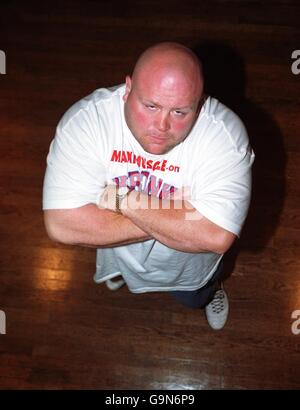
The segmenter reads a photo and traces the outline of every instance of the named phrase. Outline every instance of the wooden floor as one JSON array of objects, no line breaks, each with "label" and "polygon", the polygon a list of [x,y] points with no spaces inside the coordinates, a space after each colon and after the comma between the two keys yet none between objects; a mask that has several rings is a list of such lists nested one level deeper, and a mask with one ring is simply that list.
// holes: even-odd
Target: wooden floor
[{"label": "wooden floor", "polygon": [[[1,215],[0,308],[6,314],[6,334],[0,334],[0,388],[17,389],[49,388],[146,389],[271,389],[300,389],[300,335],[292,332],[292,312],[300,309],[300,76],[291,72],[293,50],[300,49],[300,5],[298,1],[139,1],[5,1],[0,4],[0,49],[6,53],[6,74],[0,75]],[[166,293],[134,295],[125,288],[113,294],[104,285],[95,285],[92,279],[95,268],[95,250],[53,244],[45,234],[41,206],[42,187],[46,156],[57,122],[69,106],[97,88],[122,83],[142,50],[153,43],[166,40],[179,41],[195,49],[204,58],[208,91],[235,109],[246,123],[256,155],[252,206],[241,240],[226,257],[228,279],[225,284],[230,300],[230,316],[226,327],[218,333],[208,327],[203,312],[182,307]]]}]

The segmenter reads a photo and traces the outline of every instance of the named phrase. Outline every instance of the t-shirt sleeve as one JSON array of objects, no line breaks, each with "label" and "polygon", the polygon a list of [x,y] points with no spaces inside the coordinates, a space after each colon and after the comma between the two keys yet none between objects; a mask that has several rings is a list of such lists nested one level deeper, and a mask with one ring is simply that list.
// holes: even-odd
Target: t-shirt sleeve
[{"label": "t-shirt sleeve", "polygon": [[[240,237],[241,230],[247,215],[251,197],[251,169],[254,158],[254,154],[252,149],[248,142],[248,137],[245,129],[241,126],[239,130],[239,140],[245,142],[239,147],[231,142],[223,144],[215,143],[213,139],[210,149],[206,154],[206,159],[203,160],[201,166],[194,172],[190,203],[203,215],[208,219],[214,223]],[[224,140],[228,141],[227,135],[224,135]],[[220,141],[220,138],[215,139]]]},{"label": "t-shirt sleeve", "polygon": [[91,203],[97,203],[101,192],[104,188],[106,184],[106,172],[101,155],[101,151],[97,136],[97,130],[90,117],[88,112],[82,110],[69,119],[67,112],[58,124],[55,137],[51,143],[47,159],[47,166],[44,180],[43,193],[43,209],[67,209],[76,208]]}]

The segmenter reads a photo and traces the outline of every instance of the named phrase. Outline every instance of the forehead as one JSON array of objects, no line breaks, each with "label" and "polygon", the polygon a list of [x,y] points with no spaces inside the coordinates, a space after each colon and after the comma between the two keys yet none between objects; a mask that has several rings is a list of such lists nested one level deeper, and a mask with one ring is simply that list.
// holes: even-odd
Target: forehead
[{"label": "forehead", "polygon": [[171,76],[157,77],[153,76],[149,77],[143,81],[139,81],[135,88],[136,94],[140,100],[154,103],[158,105],[177,107],[191,107],[197,102],[200,96],[198,94],[192,81],[182,78],[175,78]]}]

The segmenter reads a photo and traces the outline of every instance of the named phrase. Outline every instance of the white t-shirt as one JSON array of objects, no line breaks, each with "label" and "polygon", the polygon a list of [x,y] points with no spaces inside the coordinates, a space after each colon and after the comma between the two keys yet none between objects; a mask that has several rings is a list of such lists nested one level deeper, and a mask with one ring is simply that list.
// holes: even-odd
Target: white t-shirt
[{"label": "white t-shirt", "polygon": [[[205,217],[225,229],[239,236],[248,210],[251,192],[251,166],[254,160],[254,154],[249,144],[247,133],[243,124],[236,114],[212,97],[208,97],[191,132],[186,139],[166,154],[160,155],[149,154],[145,151],[131,133],[125,121],[123,96],[126,88],[122,85],[108,89],[99,89],[76,103],[67,111],[58,124],[55,137],[50,146],[44,183],[43,202],[43,209],[67,209],[79,207],[92,203],[97,204],[106,185],[115,182],[121,185],[127,185],[143,192],[166,199],[171,193],[183,187],[189,187],[191,196],[190,203]],[[216,270],[223,255],[210,252],[202,253],[187,253],[172,249],[153,239],[144,242],[122,246],[97,250],[97,257],[95,278],[97,282],[104,281],[121,273],[131,291],[137,293],[153,291],[194,290],[204,286]]]}]

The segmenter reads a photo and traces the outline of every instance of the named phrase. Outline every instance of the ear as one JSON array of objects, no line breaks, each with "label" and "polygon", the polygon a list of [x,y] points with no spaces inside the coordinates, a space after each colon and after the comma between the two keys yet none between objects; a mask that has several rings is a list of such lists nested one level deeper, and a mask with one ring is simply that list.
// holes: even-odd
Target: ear
[{"label": "ear", "polygon": [[131,80],[130,76],[126,76],[126,82],[125,93],[123,97],[124,102],[126,102],[130,93],[132,85],[132,80]]}]

